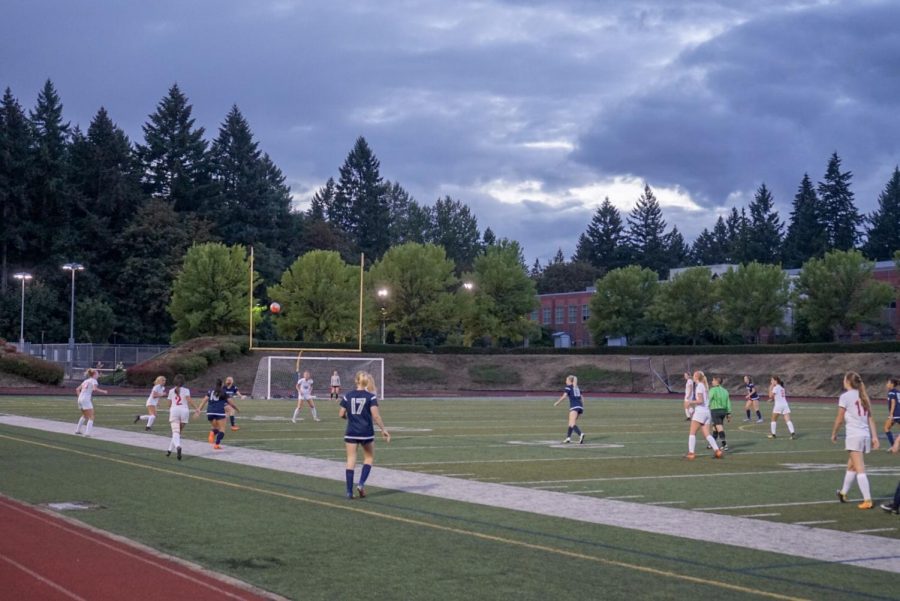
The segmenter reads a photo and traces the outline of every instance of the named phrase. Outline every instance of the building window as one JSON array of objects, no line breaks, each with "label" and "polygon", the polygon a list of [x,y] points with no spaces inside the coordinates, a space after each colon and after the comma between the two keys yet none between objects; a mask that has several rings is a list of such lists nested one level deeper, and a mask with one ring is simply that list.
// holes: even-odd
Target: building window
[{"label": "building window", "polygon": [[590,310],[589,305],[585,304],[583,305],[582,306],[582,320],[585,321],[589,319],[590,315]]},{"label": "building window", "polygon": [[555,324],[564,324],[564,308],[561,306],[557,306],[555,314]]},{"label": "building window", "polygon": [[538,310],[536,309],[531,312],[530,319],[532,321],[538,321]]},{"label": "building window", "polygon": [[577,306],[572,305],[568,307],[568,320],[570,324],[577,323]]},{"label": "building window", "polygon": [[549,308],[544,308],[543,311],[543,323],[546,324],[550,324],[551,322],[551,309]]}]

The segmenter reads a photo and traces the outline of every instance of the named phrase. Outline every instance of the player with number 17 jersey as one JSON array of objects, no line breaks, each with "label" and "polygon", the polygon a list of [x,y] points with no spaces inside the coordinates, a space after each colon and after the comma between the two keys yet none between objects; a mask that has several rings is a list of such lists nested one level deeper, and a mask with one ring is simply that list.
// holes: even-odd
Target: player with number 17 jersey
[{"label": "player with number 17 jersey", "polygon": [[374,428],[371,408],[379,406],[376,395],[366,390],[354,390],[347,393],[341,401],[340,406],[346,411],[347,423],[345,434],[345,442],[365,444],[374,440]]}]

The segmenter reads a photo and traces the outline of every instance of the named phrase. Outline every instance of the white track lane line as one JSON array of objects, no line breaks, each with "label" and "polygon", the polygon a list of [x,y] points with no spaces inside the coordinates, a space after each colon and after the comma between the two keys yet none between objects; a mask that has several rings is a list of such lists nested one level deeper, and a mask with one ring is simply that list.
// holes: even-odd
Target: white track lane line
[{"label": "white track lane line", "polygon": [[89,601],[62,586],[8,557],[4,555],[0,554],[0,560],[5,561],[14,567],[27,574],[33,578],[66,596],[77,601]]}]

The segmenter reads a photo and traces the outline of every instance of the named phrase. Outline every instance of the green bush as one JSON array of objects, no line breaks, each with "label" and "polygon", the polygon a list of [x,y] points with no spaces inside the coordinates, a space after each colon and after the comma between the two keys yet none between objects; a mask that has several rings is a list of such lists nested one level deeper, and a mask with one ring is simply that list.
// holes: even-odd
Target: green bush
[{"label": "green bush", "polygon": [[150,386],[157,376],[165,376],[170,383],[176,374],[181,374],[187,379],[192,379],[202,374],[211,366],[223,360],[229,361],[249,352],[249,344],[246,338],[235,336],[226,337],[204,337],[187,341],[158,356],[127,369],[127,383],[137,386]]},{"label": "green bush", "polygon": [[58,385],[63,381],[64,371],[62,367],[56,364],[34,357],[17,353],[0,352],[0,372],[14,374],[33,381],[45,384]]},{"label": "green bush", "polygon": [[579,387],[585,388],[592,387],[601,387],[630,385],[631,381],[631,376],[628,372],[616,370],[606,370],[590,364],[580,364],[567,367],[565,371],[560,373],[557,377],[561,389],[567,375],[575,375],[578,379]]},{"label": "green bush", "polygon": [[393,371],[399,382],[404,383],[446,384],[447,380],[447,375],[441,370],[437,368],[426,366],[397,366]]},{"label": "green bush", "polygon": [[542,348],[538,347],[499,348],[485,347],[435,347],[434,354],[451,354],[470,355],[474,354],[501,355],[606,355],[643,356],[674,355],[728,355],[801,354],[870,353],[883,353],[900,352],[900,341],[879,341],[875,342],[845,343],[764,344],[752,345],[653,345],[613,347]]},{"label": "green bush", "polygon": [[468,371],[470,378],[474,383],[499,386],[510,385],[518,385],[521,381],[521,376],[518,371],[507,366],[487,364],[480,364],[469,367]]},{"label": "green bush", "polygon": [[203,357],[206,361],[209,366],[215,365],[217,363],[222,359],[222,353],[220,347],[213,347],[211,348],[205,348],[201,350],[197,351],[197,354]]},{"label": "green bush", "polygon": [[237,343],[231,342],[223,342],[221,346],[221,355],[223,361],[232,361],[237,358],[243,353],[245,353]]}]

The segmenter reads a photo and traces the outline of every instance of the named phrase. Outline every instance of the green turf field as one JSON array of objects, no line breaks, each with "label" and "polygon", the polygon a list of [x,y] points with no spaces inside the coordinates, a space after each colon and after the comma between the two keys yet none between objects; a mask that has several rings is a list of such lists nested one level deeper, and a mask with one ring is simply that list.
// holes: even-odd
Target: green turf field
[{"label": "green turf field", "polygon": [[[1,493],[30,502],[91,500],[104,508],[75,515],[86,522],[205,565],[291,598],[336,599],[364,596],[376,599],[553,599],[575,594],[589,599],[714,597],[753,598],[769,595],[803,598],[896,598],[892,574],[671,537],[378,489],[378,466],[630,501],[638,512],[644,503],[790,523],[811,522],[815,527],[900,538],[900,519],[877,510],[860,511],[833,498],[844,472],[845,452],[828,440],[836,409],[832,405],[792,403],[799,439],[789,440],[782,422],[777,440],[767,440],[768,424],[743,424],[741,412],[727,430],[732,451],[722,462],[709,458],[701,438],[696,462],[684,461],[688,434],[678,398],[670,400],[590,400],[580,424],[589,437],[585,446],[559,444],[565,433],[566,408],[551,406],[554,399],[386,400],[381,411],[394,439],[390,445],[380,442],[367,500],[347,502],[340,483],[194,458],[178,463],[163,456],[169,434],[165,413],[157,424],[160,451],[138,449],[92,439],[0,426]],[[319,400],[322,422],[290,423],[293,402],[244,400],[239,432],[229,432],[223,444],[336,460],[343,459],[342,426],[332,402]],[[74,399],[0,397],[0,412],[73,422],[78,419]],[[140,431],[132,422],[144,399],[95,397],[98,426]],[[891,495],[900,473],[900,458],[878,450],[866,457],[875,498]],[[188,425],[187,438],[206,440],[206,419]],[[184,517],[170,520],[170,509],[176,508]]]}]

